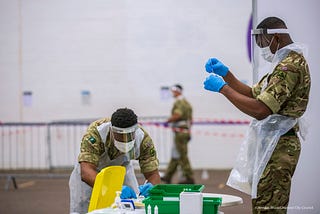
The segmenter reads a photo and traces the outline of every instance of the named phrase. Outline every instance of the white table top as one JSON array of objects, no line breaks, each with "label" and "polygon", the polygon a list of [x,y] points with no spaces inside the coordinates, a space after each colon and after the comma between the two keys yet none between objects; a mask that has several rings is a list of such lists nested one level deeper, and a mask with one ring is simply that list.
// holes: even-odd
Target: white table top
[{"label": "white table top", "polygon": [[208,193],[202,193],[203,197],[220,197],[222,198],[222,202],[221,207],[232,206],[242,204],[243,202],[242,198],[237,196],[224,194]]}]

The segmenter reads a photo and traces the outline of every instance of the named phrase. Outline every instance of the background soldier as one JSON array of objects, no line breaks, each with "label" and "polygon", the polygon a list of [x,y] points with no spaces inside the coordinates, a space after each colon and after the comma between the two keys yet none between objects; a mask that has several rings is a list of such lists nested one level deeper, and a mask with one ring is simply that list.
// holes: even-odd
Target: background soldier
[{"label": "background soldier", "polygon": [[163,181],[167,183],[171,183],[171,179],[176,171],[178,166],[180,166],[182,170],[185,180],[178,182],[181,184],[194,184],[193,172],[189,161],[188,154],[188,143],[191,139],[191,135],[190,130],[192,122],[192,108],[190,104],[182,94],[183,89],[181,85],[177,84],[170,88],[175,101],[171,113],[171,114],[166,123],[172,123],[172,127],[174,135],[174,142],[172,150],[171,159],[165,174],[161,179]]}]

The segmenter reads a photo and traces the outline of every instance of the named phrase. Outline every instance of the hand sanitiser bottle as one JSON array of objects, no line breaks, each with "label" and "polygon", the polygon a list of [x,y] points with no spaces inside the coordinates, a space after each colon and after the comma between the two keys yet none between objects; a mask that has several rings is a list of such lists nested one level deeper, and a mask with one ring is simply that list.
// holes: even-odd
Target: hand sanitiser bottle
[{"label": "hand sanitiser bottle", "polygon": [[113,208],[117,208],[121,209],[121,201],[120,194],[121,196],[121,191],[116,191],[116,196],[114,202],[111,207]]}]

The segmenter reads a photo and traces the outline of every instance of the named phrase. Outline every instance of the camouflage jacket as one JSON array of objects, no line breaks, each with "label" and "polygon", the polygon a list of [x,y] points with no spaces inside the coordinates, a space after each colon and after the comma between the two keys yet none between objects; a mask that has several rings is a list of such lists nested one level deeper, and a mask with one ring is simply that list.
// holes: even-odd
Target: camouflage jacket
[{"label": "camouflage jacket", "polygon": [[[190,125],[192,120],[192,107],[188,101],[185,98],[181,96],[176,99],[172,108],[171,112],[172,116],[173,114],[177,114],[181,117],[180,121],[182,121],[186,122],[186,123],[182,123],[181,122],[179,126],[179,121],[178,121],[172,125],[175,127],[189,128]],[[187,123],[188,123],[188,125],[186,124]]]},{"label": "camouflage jacket", "polygon": [[303,115],[306,110],[309,98],[309,94],[311,82],[308,65],[304,57],[300,54],[292,50],[274,69],[272,73],[266,75],[252,88],[253,96],[267,105],[273,113],[279,114],[292,117],[297,118]]},{"label": "camouflage jacket", "polygon": [[[80,150],[80,153],[78,157],[78,162],[86,161],[98,166],[99,161],[102,154],[107,151],[109,156],[111,160],[115,159],[123,154],[116,148],[113,142],[110,138],[110,131],[105,137],[107,139],[102,139],[103,137],[96,128],[103,124],[111,121],[107,117],[93,122],[90,124],[87,130],[82,139]],[[139,126],[139,127],[143,132],[143,138],[141,142],[139,142],[140,147],[138,153],[136,153],[133,148],[128,154],[130,157],[130,159],[134,159],[139,160],[140,169],[142,173],[150,172],[158,169],[159,162],[157,156],[155,147],[151,138],[148,134],[143,128]],[[137,156],[134,154],[140,154]]]}]

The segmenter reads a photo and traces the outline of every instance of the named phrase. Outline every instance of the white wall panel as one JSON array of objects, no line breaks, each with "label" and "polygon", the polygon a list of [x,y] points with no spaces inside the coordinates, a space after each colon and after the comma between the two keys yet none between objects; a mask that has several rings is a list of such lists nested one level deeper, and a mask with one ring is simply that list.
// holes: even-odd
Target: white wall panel
[{"label": "white wall panel", "polygon": [[[19,0],[7,1],[1,0],[0,5],[1,10],[0,69],[1,74],[0,85],[3,104],[0,113],[0,121],[45,121],[61,119],[93,118],[110,115],[117,107],[127,106],[135,109],[140,116],[169,115],[172,100],[160,100],[160,87],[171,85],[178,82],[185,86],[185,93],[194,106],[195,117],[214,117],[228,110],[230,117],[237,118],[240,113],[221,96],[207,92],[203,88],[202,83],[206,75],[204,65],[208,57],[215,56],[220,58],[245,81],[251,82],[251,70],[246,51],[246,31],[251,11],[251,3],[247,1],[185,0],[151,2],[146,0],[126,1],[44,0]],[[32,99],[29,106],[23,105],[21,94],[25,91],[32,91]],[[80,93],[84,90],[90,91],[90,105],[82,105]],[[20,49],[22,62],[18,62]]]},{"label": "white wall panel", "polygon": [[[173,99],[161,99],[159,88],[181,82],[185,89],[185,94],[193,106],[195,119],[247,119],[248,117],[238,111],[221,95],[203,90],[203,82],[207,74],[203,66],[209,57],[219,57],[241,80],[251,83],[251,67],[247,55],[247,29],[251,11],[251,2],[244,0],[240,1],[196,0],[169,0],[157,1],[139,0],[135,1],[127,0],[122,1],[116,0],[103,1],[99,0],[16,0],[10,1],[0,0],[0,95],[1,99],[0,122],[47,122],[58,120],[93,118],[108,116],[117,108],[126,106],[134,109],[139,116],[161,116],[170,115]],[[195,168],[203,167],[214,168],[231,168],[240,144],[242,140],[195,134],[190,145],[190,157]],[[90,95],[84,105],[82,91],[89,91]],[[28,100],[23,100],[22,92],[32,92]],[[222,134],[226,130],[215,127],[210,131]],[[210,153],[199,158],[199,153],[204,149]],[[244,132],[241,127],[234,132]]]}]

